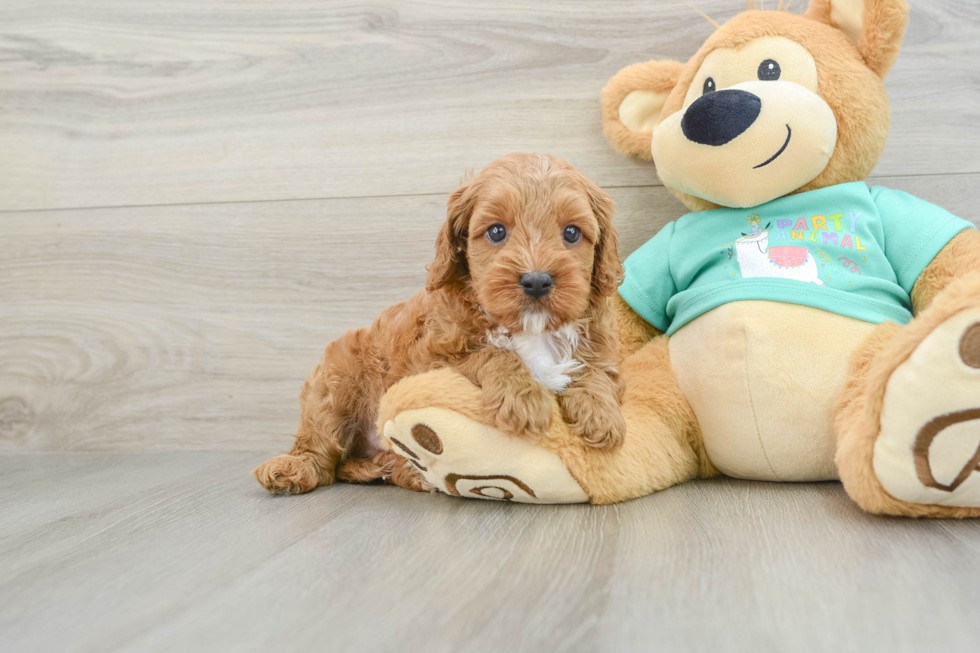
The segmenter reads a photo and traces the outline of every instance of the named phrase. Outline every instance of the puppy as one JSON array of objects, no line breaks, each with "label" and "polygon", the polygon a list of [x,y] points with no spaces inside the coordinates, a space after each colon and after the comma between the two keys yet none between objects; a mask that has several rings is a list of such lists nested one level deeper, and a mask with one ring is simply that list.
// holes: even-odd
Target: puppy
[{"label": "puppy", "polygon": [[613,203],[606,193],[564,161],[546,155],[511,154],[492,163],[450,195],[446,222],[439,232],[425,290],[385,310],[371,326],[352,331],[330,344],[303,386],[300,397],[303,414],[291,453],[271,459],[254,470],[258,481],[272,493],[302,493],[336,479],[365,482],[379,479],[416,490],[425,489],[420,475],[399,456],[382,450],[375,427],[380,400],[387,389],[402,378],[452,365],[481,389],[485,406],[503,432],[532,437],[545,433],[551,424],[552,393],[556,393],[567,425],[593,447],[616,447],[623,441],[626,426],[619,407],[624,387],[615,366],[617,349],[609,297],[616,292],[622,270],[617,251],[617,235],[611,224]]}]

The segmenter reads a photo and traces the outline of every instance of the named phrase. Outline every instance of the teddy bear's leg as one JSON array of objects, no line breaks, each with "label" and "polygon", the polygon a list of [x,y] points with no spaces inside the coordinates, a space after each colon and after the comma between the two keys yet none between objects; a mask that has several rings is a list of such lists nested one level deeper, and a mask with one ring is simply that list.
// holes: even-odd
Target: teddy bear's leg
[{"label": "teddy bear's leg", "polygon": [[506,434],[488,425],[493,422],[483,406],[480,389],[451,369],[438,370],[406,379],[393,386],[382,400],[378,426],[391,448],[411,462],[429,485],[452,495],[540,503],[564,503],[577,502],[610,503],[638,497],[700,475],[710,475],[714,471],[705,458],[696,419],[679,390],[670,364],[666,338],[658,338],[631,356],[622,366],[627,388],[622,408],[628,427],[624,445],[613,451],[598,450],[571,434],[562,422],[557,400],[554,405],[552,424],[548,434],[537,440]]},{"label": "teddy bear's leg", "polygon": [[892,323],[882,324],[854,354],[848,381],[837,406],[836,425],[838,436],[837,466],[846,491],[864,509],[877,513],[912,516],[961,517],[980,516],[980,273],[972,273],[950,284],[908,325],[901,327]]}]

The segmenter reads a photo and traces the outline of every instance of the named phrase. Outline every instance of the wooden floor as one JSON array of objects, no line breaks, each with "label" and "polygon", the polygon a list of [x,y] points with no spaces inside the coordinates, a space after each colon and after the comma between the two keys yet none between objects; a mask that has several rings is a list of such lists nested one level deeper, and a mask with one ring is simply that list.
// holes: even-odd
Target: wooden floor
[{"label": "wooden floor", "polygon": [[269,498],[244,472],[262,456],[256,453],[177,452],[141,454],[29,454],[0,457],[0,490],[5,498],[0,520],[0,624],[4,651],[518,651],[973,651],[980,633],[980,523],[870,518],[852,504],[837,484],[786,485],[727,480],[696,482],[618,506],[527,506],[463,500],[381,487],[335,486],[297,497]]},{"label": "wooden floor", "polygon": [[[463,174],[513,150],[561,155],[611,191],[626,255],[685,210],[659,183],[651,166],[619,157],[601,135],[597,97],[605,81],[628,62],[690,56],[713,29],[693,7],[722,22],[744,7],[742,0],[545,0],[534,2],[271,0],[4,0],[0,5],[0,651],[502,650],[881,651],[973,650],[980,639],[980,524],[870,518],[852,506],[838,485],[773,485],[722,480],[692,484],[619,506],[521,507],[412,494],[388,488],[339,486],[292,498],[267,498],[249,475],[254,464],[287,447],[298,417],[296,393],[326,343],[422,286],[447,194]],[[870,182],[913,192],[975,222],[980,168],[980,2],[914,0],[906,45],[887,83],[893,112],[891,140]]]}]

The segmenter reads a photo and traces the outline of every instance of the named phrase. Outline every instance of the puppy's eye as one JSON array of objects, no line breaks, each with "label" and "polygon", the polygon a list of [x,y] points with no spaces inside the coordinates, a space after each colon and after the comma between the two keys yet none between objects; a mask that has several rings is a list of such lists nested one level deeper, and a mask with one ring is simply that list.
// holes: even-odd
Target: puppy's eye
[{"label": "puppy's eye", "polygon": [[493,243],[498,244],[502,242],[506,237],[506,230],[504,226],[498,223],[489,227],[486,233],[487,239]]},{"label": "puppy's eye", "polygon": [[576,225],[568,225],[563,232],[563,240],[569,244],[574,244],[580,241],[582,236],[581,230]]},{"label": "puppy's eye", "polygon": [[715,82],[712,77],[708,77],[704,82],[703,87],[703,95],[708,93],[717,90]]},{"label": "puppy's eye", "polygon": [[757,73],[759,80],[766,81],[774,81],[779,79],[781,74],[781,68],[776,60],[768,59],[762,62],[759,66]]}]

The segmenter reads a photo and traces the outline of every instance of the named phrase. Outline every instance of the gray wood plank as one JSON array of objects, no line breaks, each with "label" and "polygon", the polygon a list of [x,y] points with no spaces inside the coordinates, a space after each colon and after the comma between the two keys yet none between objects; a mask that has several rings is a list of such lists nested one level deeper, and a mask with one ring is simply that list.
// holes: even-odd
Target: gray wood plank
[{"label": "gray wood plank", "polygon": [[[464,167],[479,167],[510,150],[548,152],[566,158],[605,186],[658,184],[652,167],[618,156],[601,135],[598,98],[601,87],[622,66],[651,58],[688,58],[714,29],[689,3],[626,0],[598,3],[578,0],[544,3],[385,0],[370,3],[294,0],[158,0],[151,5],[120,0],[5,0],[0,11],[0,210],[415,194],[449,191]],[[972,82],[980,52],[975,4],[919,1],[914,3],[906,46],[888,82],[894,109],[891,142],[876,172],[885,176],[978,172],[980,86]],[[694,5],[721,22],[738,12],[742,4],[734,0],[703,0]]]},{"label": "gray wood plank", "polygon": [[[328,342],[348,329],[367,324],[385,307],[422,288],[435,234],[444,216],[444,195],[431,196],[11,213],[0,216],[4,236],[0,243],[0,451],[139,451],[193,449],[267,450],[287,447],[298,418],[297,390]],[[613,189],[624,255],[632,251],[685,210],[662,186]],[[977,221],[974,194],[980,175],[887,179],[890,186],[905,189]]]},{"label": "gray wood plank", "polygon": [[[0,216],[6,238],[0,240],[0,444],[0,450],[213,449],[266,449],[287,445],[298,418],[297,390],[327,343],[349,329],[367,324],[387,305],[406,298],[424,286],[426,264],[432,259],[434,237],[444,217],[444,195],[419,197],[26,213]],[[636,206],[636,217],[664,206],[677,213],[680,205],[661,188],[621,190],[621,204]]]},{"label": "gray wood plank", "polygon": [[[48,518],[9,534],[6,509],[0,513],[0,637],[9,651],[263,651],[268,650],[597,651],[909,651],[972,650],[980,631],[975,615],[980,592],[980,521],[923,521],[877,518],[857,510],[837,484],[766,484],[723,479],[689,484],[619,506],[527,506],[462,500],[389,488],[339,485],[299,497],[268,497],[247,474],[257,454],[187,453],[126,455],[66,454],[0,456],[0,479],[28,468],[36,471],[15,501],[31,503]],[[121,480],[138,470],[147,480],[134,486],[86,481],[104,467],[115,469]],[[52,511],[53,488],[62,491],[69,506]],[[10,483],[1,480],[5,507]]]}]

